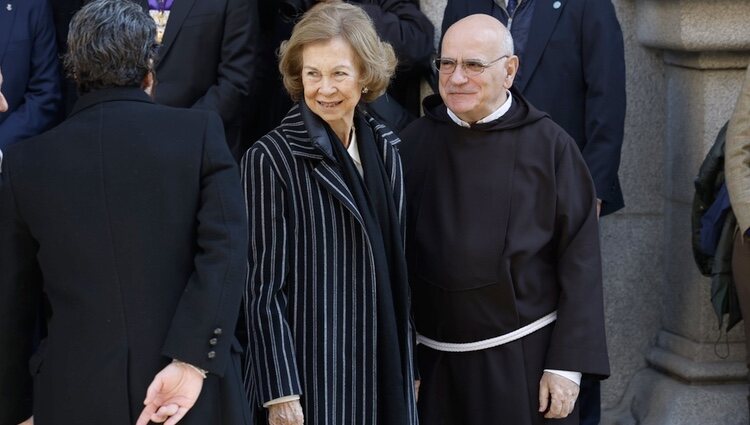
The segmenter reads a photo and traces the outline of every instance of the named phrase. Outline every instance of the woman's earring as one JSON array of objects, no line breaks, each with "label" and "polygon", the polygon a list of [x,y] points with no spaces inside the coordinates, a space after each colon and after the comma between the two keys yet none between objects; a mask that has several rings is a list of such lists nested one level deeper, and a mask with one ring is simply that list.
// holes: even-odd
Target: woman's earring
[{"label": "woman's earring", "polygon": [[367,87],[363,87],[361,91],[363,95],[364,94],[366,94],[370,91],[369,90]]}]

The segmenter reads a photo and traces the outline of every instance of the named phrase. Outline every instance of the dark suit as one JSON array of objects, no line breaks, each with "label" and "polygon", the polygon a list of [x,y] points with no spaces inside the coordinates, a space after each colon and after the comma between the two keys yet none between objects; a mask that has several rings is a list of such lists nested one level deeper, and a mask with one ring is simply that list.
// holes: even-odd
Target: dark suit
[{"label": "dark suit", "polygon": [[8,112],[0,113],[0,150],[20,140],[37,135],[51,127],[57,121],[60,104],[59,68],[52,17],[47,0],[6,0],[0,9],[0,67],[3,77],[2,91],[9,104]]},{"label": "dark suit", "polygon": [[[156,76],[158,83],[155,90],[156,101],[169,106],[206,109],[216,111],[222,119],[230,148],[237,159],[247,146],[241,147],[242,136],[241,129],[243,114],[246,108],[255,66],[255,49],[257,26],[257,0],[175,0],[172,7],[156,65]],[[59,35],[67,34],[67,27],[73,13],[87,2],[81,0],[53,0]],[[145,10],[149,9],[148,0],[136,0]]]},{"label": "dark suit", "polygon": [[[70,118],[54,130],[8,148],[0,183],[0,342],[0,424],[19,423],[33,412],[36,424],[97,424],[130,425],[139,417],[147,387],[157,372],[175,357],[208,371],[200,398],[180,424],[245,424],[249,420],[239,372],[239,347],[233,336],[246,269],[246,222],[237,168],[224,142],[220,120],[213,113],[178,109],[154,104],[140,89],[132,88],[98,90],[80,98]],[[41,293],[48,299],[48,336],[30,362],[31,333]]]},{"label": "dark suit", "polygon": [[[527,41],[520,59],[520,71],[513,84],[534,106],[546,112],[573,137],[581,151],[594,181],[597,195],[603,201],[602,216],[617,211],[624,206],[618,175],[623,134],[626,101],[624,55],[622,34],[611,0],[533,0],[533,9]],[[443,20],[443,32],[457,20],[475,13],[491,14],[496,6],[493,1],[449,0]]]}]

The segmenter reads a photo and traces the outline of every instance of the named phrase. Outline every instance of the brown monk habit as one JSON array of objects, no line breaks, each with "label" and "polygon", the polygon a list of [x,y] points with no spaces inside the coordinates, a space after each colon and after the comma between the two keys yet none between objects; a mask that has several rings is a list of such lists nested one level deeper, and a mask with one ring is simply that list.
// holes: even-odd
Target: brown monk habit
[{"label": "brown monk habit", "polygon": [[[420,345],[419,366],[422,379],[419,402],[421,422],[428,424],[474,425],[503,423],[522,425],[546,423],[538,409],[538,385],[544,369],[566,370],[607,377],[609,370],[604,329],[599,242],[594,185],[574,141],[544,114],[532,107],[514,90],[512,108],[499,120],[465,129],[452,122],[439,96],[431,96],[424,101],[426,115],[403,132],[400,152],[404,163],[407,198],[407,255],[417,332],[440,342],[461,343],[478,341],[511,332],[557,310],[559,320],[532,334],[503,346],[467,353],[443,353]],[[556,424],[578,423],[578,408],[567,419],[550,421]]]}]

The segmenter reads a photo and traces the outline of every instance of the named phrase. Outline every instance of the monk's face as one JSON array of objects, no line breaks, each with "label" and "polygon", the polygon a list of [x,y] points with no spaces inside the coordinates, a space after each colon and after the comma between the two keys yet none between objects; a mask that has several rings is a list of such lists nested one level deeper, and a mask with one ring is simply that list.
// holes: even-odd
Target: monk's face
[{"label": "monk's face", "polygon": [[[439,92],[447,107],[465,122],[473,123],[489,115],[501,106],[507,98],[507,91],[511,86],[517,67],[518,59],[509,52],[502,51],[501,34],[496,28],[480,26],[485,22],[474,22],[469,18],[458,22],[447,31],[442,44],[441,58],[455,61],[456,65],[452,72],[439,71]],[[483,67],[476,64],[490,65]]]}]

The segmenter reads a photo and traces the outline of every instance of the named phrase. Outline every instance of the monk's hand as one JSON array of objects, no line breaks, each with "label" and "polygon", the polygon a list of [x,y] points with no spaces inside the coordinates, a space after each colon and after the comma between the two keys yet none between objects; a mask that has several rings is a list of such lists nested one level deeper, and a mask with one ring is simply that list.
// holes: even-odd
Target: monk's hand
[{"label": "monk's hand", "polygon": [[304,425],[304,414],[299,400],[294,400],[292,401],[274,404],[268,407],[268,417],[269,425]]},{"label": "monk's hand", "polygon": [[176,425],[193,406],[197,400],[202,388],[204,377],[198,369],[186,363],[176,361],[168,365],[157,374],[148,388],[144,402],[145,406],[135,425],[147,425],[149,421],[157,423],[165,423],[165,425]]},{"label": "monk's hand", "polygon": [[33,416],[20,423],[19,425],[34,425]]},{"label": "monk's hand", "polygon": [[544,417],[550,419],[558,419],[567,417],[573,411],[579,392],[579,385],[567,378],[550,372],[544,372],[540,381],[539,396],[539,412],[546,412]]},{"label": "monk's hand", "polygon": [[419,380],[415,380],[414,382],[415,400],[416,401],[418,401],[419,392],[421,381]]}]

